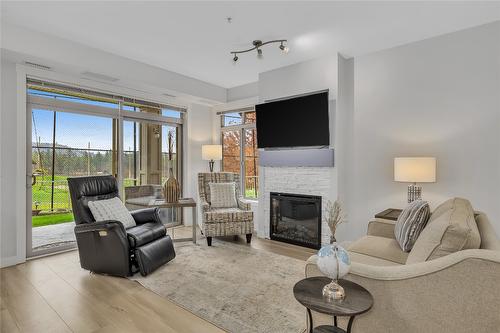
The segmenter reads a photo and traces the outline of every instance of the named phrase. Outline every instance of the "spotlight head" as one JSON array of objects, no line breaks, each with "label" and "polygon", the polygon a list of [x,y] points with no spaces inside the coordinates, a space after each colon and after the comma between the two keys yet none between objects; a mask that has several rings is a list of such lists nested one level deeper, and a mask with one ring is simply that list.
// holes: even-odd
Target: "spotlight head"
[{"label": "spotlight head", "polygon": [[239,57],[235,54],[234,53],[233,61],[236,62],[237,62],[238,58]]},{"label": "spotlight head", "polygon": [[258,58],[262,58],[263,56],[262,50],[259,48],[257,50],[257,54]]},{"label": "spotlight head", "polygon": [[284,45],[282,41],[279,47],[280,49],[283,53],[288,53],[289,51],[289,47]]}]

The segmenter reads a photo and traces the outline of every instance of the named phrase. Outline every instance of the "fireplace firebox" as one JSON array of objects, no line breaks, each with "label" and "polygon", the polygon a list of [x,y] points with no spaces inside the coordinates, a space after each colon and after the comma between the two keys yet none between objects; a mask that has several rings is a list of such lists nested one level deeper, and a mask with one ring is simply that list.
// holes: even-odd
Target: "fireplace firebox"
[{"label": "fireplace firebox", "polygon": [[270,239],[316,249],[321,248],[321,196],[316,196],[282,193],[270,192]]}]

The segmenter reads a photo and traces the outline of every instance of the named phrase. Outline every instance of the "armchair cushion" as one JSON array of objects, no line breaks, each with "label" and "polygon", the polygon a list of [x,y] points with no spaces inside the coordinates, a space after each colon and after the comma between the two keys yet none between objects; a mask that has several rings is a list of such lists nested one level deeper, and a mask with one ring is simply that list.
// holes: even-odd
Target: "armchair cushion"
[{"label": "armchair cushion", "polygon": [[216,208],[232,208],[238,206],[236,199],[236,193],[235,189],[236,187],[234,182],[228,182],[226,183],[209,183],[210,191],[211,203],[211,207]]},{"label": "armchair cushion", "polygon": [[204,213],[205,221],[207,223],[223,223],[232,222],[253,221],[253,212],[251,211],[242,210],[238,208],[219,208],[217,209],[212,209],[209,211]]},{"label": "armchair cushion", "polygon": [[88,206],[94,218],[97,222],[102,221],[111,220],[115,220],[121,222],[126,229],[132,227],[136,225],[135,221],[131,214],[124,205],[118,197],[115,197],[110,199],[92,201],[88,202]]},{"label": "armchair cushion", "polygon": [[166,235],[166,230],[163,224],[159,223],[152,222],[150,223],[146,223],[130,228],[126,230],[130,246],[133,248],[136,248],[160,238]]},{"label": "armchair cushion", "polygon": [[347,249],[351,253],[356,253],[387,261],[398,264],[405,264],[407,260],[408,254],[401,249],[398,243],[395,239],[373,236],[364,236],[349,245]]}]

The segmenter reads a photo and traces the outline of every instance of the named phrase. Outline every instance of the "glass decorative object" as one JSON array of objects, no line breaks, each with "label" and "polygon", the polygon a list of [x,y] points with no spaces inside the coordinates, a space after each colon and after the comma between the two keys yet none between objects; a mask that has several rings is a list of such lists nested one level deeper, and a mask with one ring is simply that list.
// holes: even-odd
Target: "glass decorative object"
[{"label": "glass decorative object", "polygon": [[321,248],[318,252],[318,256],[317,265],[320,271],[326,276],[332,279],[332,282],[324,286],[322,293],[324,297],[330,300],[340,300],[345,298],[345,292],[343,287],[339,285],[338,281],[349,272],[351,264],[348,252],[342,247],[336,243],[328,245]]}]

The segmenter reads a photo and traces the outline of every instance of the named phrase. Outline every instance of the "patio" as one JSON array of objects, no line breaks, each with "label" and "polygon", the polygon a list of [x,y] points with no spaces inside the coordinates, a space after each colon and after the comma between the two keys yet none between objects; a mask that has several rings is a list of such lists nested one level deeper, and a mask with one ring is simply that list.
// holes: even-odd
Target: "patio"
[{"label": "patio", "polygon": [[37,227],[32,229],[32,245],[34,250],[38,250],[44,248],[51,248],[67,244],[76,241],[74,233],[75,222],[64,223]]}]

